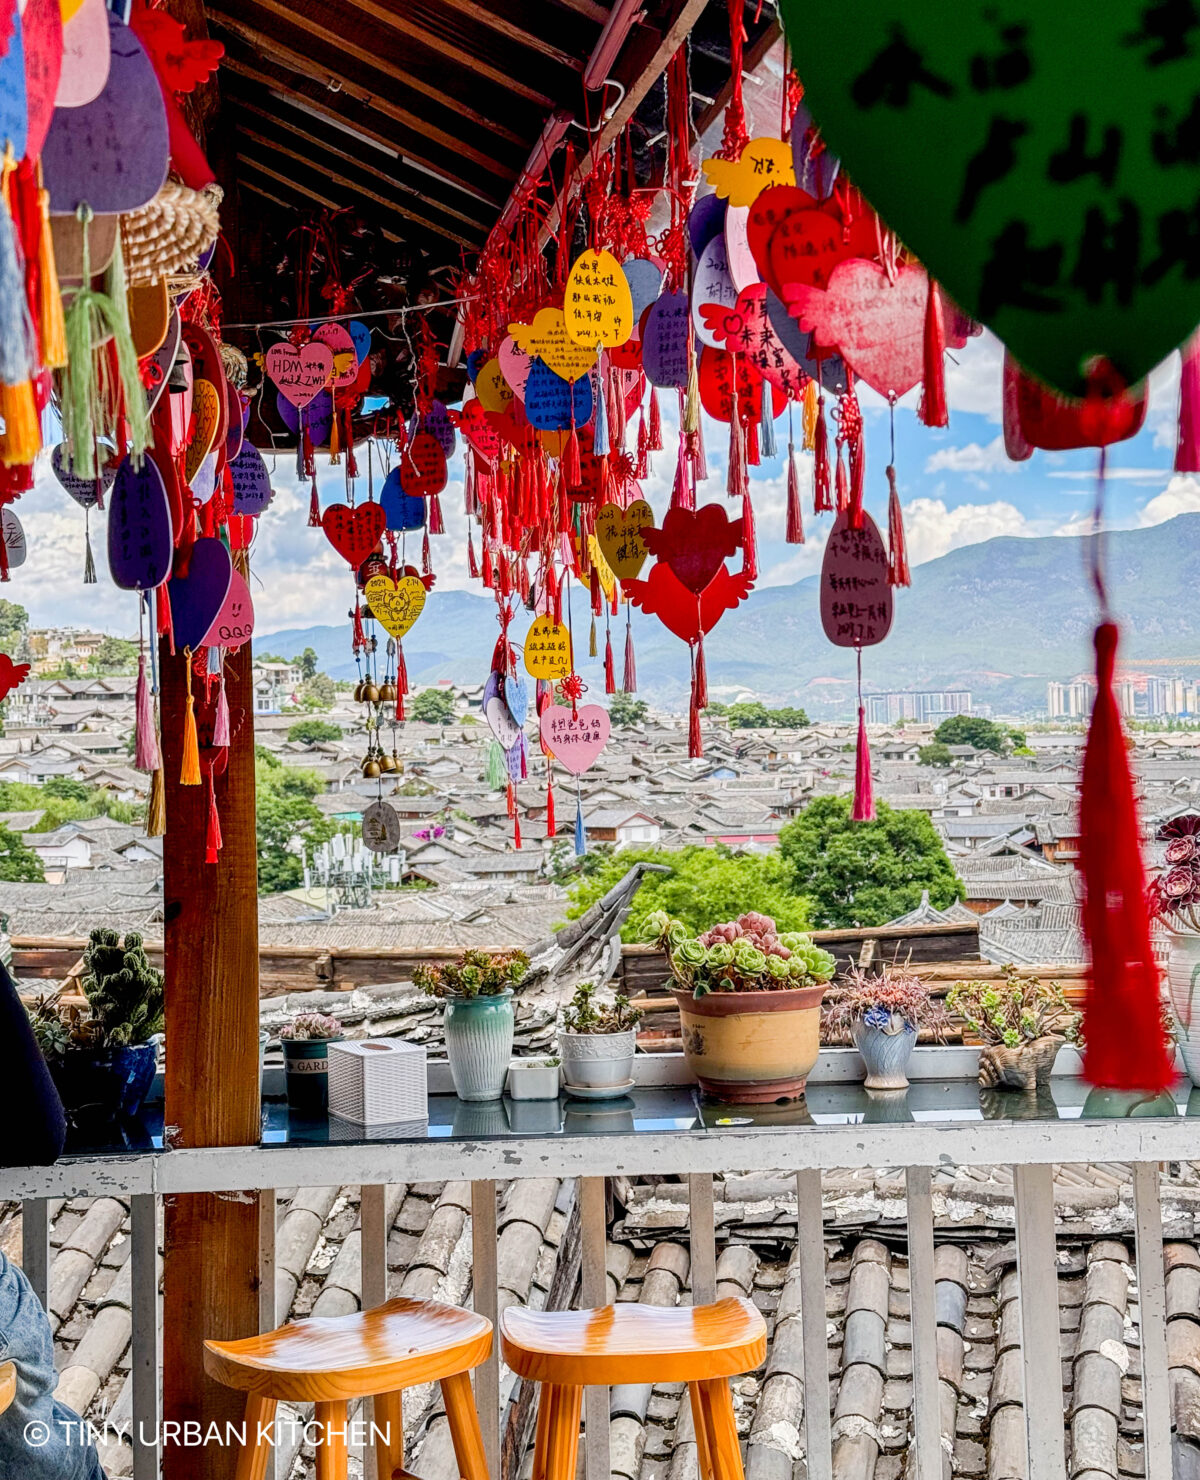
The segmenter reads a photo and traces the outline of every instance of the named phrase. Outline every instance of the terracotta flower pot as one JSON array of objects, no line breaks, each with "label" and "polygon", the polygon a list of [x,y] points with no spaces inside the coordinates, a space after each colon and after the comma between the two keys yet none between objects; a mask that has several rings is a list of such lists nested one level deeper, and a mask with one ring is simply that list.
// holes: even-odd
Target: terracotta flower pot
[{"label": "terracotta flower pot", "polygon": [[754,992],[713,992],[696,999],[689,989],[672,989],[680,1011],[683,1045],[688,1064],[703,1091],[728,1103],[760,1103],[799,1098],[819,1053],[820,1005],[826,988],[822,986]]}]

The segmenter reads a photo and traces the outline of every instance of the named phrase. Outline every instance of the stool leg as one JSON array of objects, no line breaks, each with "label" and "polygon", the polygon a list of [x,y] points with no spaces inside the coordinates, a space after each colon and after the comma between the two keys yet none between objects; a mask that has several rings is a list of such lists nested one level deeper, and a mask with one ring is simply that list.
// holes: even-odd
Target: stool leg
[{"label": "stool leg", "polygon": [[715,1480],[712,1457],[708,1440],[708,1419],[703,1403],[698,1382],[690,1382],[689,1388],[692,1416],[697,1448],[697,1461],[703,1480]]},{"label": "stool leg", "polygon": [[706,1429],[716,1480],[745,1480],[730,1389],[727,1379],[707,1379],[699,1383],[701,1401],[707,1420]]},{"label": "stool leg", "polygon": [[465,1480],[489,1480],[485,1454],[478,1415],[469,1378],[466,1373],[458,1373],[441,1380],[443,1399],[460,1476]]},{"label": "stool leg", "polygon": [[545,1480],[575,1480],[577,1461],[583,1389],[577,1386],[549,1385],[544,1391],[545,1398],[550,1400],[551,1406],[547,1421]]},{"label": "stool leg", "polygon": [[374,1399],[374,1424],[383,1433],[389,1435],[386,1442],[380,1437],[376,1442],[378,1480],[392,1480],[393,1472],[404,1467],[402,1392],[395,1391],[389,1393],[376,1395]]},{"label": "stool leg", "polygon": [[537,1399],[537,1413],[533,1464],[531,1480],[547,1480],[546,1468],[548,1455],[549,1424],[552,1406],[551,1399],[551,1390],[544,1386],[540,1386]]},{"label": "stool leg", "polygon": [[316,1402],[314,1418],[321,1431],[319,1443],[315,1450],[316,1468],[316,1480],[347,1480],[348,1471],[346,1430],[347,1426],[347,1405],[345,1401],[332,1402]]},{"label": "stool leg", "polygon": [[260,1427],[264,1432],[274,1419],[277,1406],[276,1400],[249,1393],[247,1398],[244,1420],[246,1435],[246,1442],[239,1453],[234,1480],[264,1480],[272,1447],[267,1439],[259,1440]]}]

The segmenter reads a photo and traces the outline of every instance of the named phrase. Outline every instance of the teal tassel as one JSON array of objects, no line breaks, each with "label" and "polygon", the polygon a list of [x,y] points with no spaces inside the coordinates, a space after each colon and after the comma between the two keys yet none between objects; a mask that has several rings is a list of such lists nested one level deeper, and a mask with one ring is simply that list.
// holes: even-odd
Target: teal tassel
[{"label": "teal tassel", "polygon": [[9,386],[18,386],[29,380],[36,367],[35,361],[33,325],[29,312],[24,275],[18,252],[13,220],[0,200],[0,383]]},{"label": "teal tassel", "polygon": [[607,455],[610,450],[610,445],[607,424],[603,366],[598,366],[597,372],[595,401],[593,451],[597,457]]},{"label": "teal tassel", "polygon": [[509,779],[506,761],[504,752],[498,741],[493,740],[489,747],[486,764],[485,780],[490,790],[500,790],[506,787]]},{"label": "teal tassel", "polygon": [[762,402],[760,433],[760,454],[762,458],[774,459],[777,455],[777,447],[775,434],[773,408],[773,395],[771,383],[764,377],[761,384]]},{"label": "teal tassel", "polygon": [[583,816],[581,795],[577,793],[577,809],[575,822],[574,843],[574,849],[576,857],[583,857],[587,851],[587,836]]}]

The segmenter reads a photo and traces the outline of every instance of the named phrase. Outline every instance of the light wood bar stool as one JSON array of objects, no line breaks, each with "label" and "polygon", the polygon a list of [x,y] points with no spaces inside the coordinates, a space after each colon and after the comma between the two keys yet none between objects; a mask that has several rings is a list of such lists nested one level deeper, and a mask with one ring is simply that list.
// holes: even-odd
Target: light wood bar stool
[{"label": "light wood bar stool", "polygon": [[701,1470],[706,1480],[744,1480],[728,1378],[751,1371],[763,1362],[766,1352],[766,1328],[762,1315],[747,1298],[729,1298],[697,1307],[662,1308],[630,1303],[586,1310],[537,1312],[513,1306],[501,1318],[502,1357],[511,1369],[524,1378],[541,1383],[532,1480],[574,1480],[583,1386],[688,1382]]},{"label": "light wood bar stool", "polygon": [[248,1439],[239,1459],[235,1480],[263,1480],[271,1445],[256,1438],[269,1430],[279,1400],[315,1403],[315,1421],[331,1438],[316,1447],[316,1480],[346,1480],[348,1400],[375,1397],[375,1424],[390,1425],[389,1444],[378,1443],[380,1480],[403,1474],[402,1389],[439,1380],[459,1472],[465,1480],[489,1480],[478,1417],[468,1373],[487,1359],[492,1345],[492,1324],[480,1314],[437,1302],[397,1298],[360,1313],[340,1317],[310,1318],[241,1341],[205,1341],[204,1368],[215,1381],[247,1393],[245,1419]]},{"label": "light wood bar stool", "polygon": [[16,1395],[16,1367],[11,1361],[0,1364],[0,1414],[4,1413],[11,1405]]}]

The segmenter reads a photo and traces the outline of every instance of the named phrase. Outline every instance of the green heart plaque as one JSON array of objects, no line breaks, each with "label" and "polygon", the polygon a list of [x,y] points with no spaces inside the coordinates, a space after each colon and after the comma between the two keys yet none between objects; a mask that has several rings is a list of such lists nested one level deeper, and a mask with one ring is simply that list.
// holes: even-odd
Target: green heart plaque
[{"label": "green heart plaque", "polygon": [[1025,368],[1067,394],[1082,393],[1088,360],[1104,355],[1132,385],[1186,338],[1200,321],[1200,0],[959,0],[865,0],[815,11],[800,0],[781,0],[781,10],[813,116],[852,179],[888,224],[966,310],[993,329]]}]

